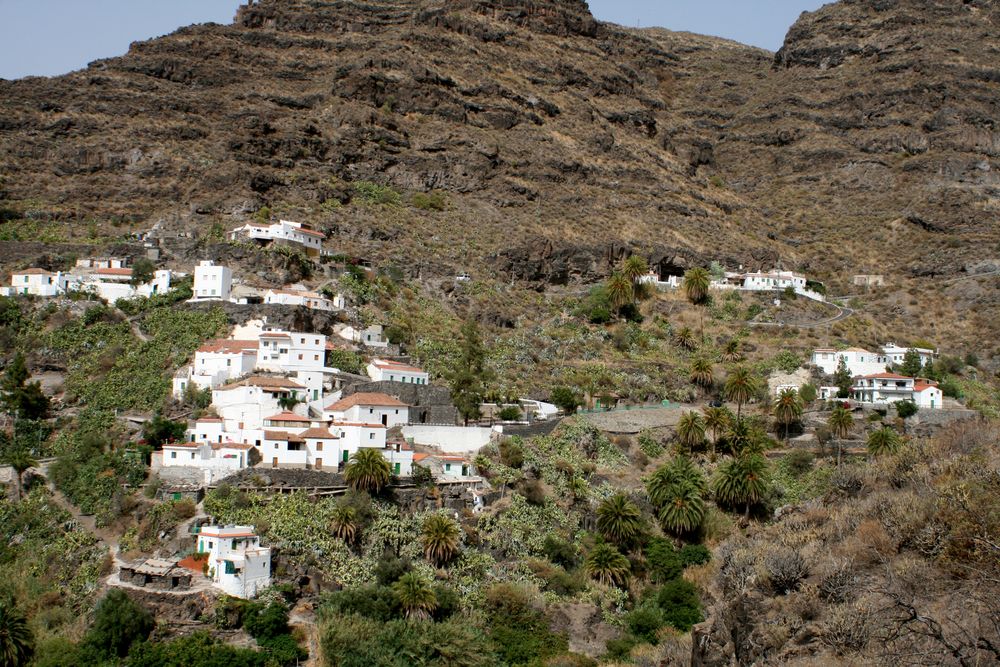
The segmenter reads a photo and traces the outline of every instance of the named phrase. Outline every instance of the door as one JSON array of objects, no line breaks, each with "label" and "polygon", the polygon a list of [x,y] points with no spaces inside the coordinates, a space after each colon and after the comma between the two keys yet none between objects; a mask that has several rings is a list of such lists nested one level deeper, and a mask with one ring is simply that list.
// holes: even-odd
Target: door
[{"label": "door", "polygon": [[348,449],[343,451],[342,460],[346,464],[349,460],[349,453]]},{"label": "door", "polygon": [[277,468],[278,466],[278,459],[277,457],[273,457],[272,460],[272,468]]},{"label": "door", "polygon": [[318,470],[322,469],[323,465],[323,462],[321,458],[317,458],[316,461],[315,468]]},{"label": "door", "polygon": [[397,461],[394,465],[394,474],[399,475],[401,468],[401,464]]},{"label": "door", "polygon": [[385,414],[383,414],[381,420],[381,422],[383,426],[387,426],[387,422],[388,416]]}]

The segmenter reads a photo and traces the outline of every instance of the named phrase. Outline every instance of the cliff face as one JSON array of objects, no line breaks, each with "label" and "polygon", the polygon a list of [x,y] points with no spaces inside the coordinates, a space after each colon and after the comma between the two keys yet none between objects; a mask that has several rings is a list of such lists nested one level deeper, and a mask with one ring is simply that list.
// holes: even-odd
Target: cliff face
[{"label": "cliff face", "polygon": [[[772,261],[777,255],[754,230],[755,213],[739,197],[692,175],[687,164],[690,147],[668,142],[674,57],[645,36],[596,22],[579,0],[428,2],[401,0],[312,2],[267,0],[240,9],[232,26],[204,25],[131,46],[127,56],[95,62],[88,69],[57,78],[0,82],[0,149],[11,158],[4,174],[8,196],[20,209],[27,200],[53,217],[118,217],[139,228],[163,217],[179,217],[192,228],[235,224],[263,205],[331,232],[330,247],[398,265],[422,275],[489,266],[500,268],[522,265],[517,276],[557,274],[540,263],[525,267],[521,259],[551,246],[568,255],[587,255],[573,265],[586,267],[569,278],[600,276],[625,248],[655,249],[659,256],[709,258],[708,248],[733,262]],[[359,205],[355,184],[364,180],[388,186],[402,194],[401,206],[376,208]],[[431,213],[408,205],[412,193],[444,190],[447,210]]]},{"label": "cliff face", "polygon": [[[81,219],[117,224],[110,232],[146,228],[161,218],[196,231],[236,225],[260,208],[315,224],[330,233],[329,246],[422,276],[472,270],[555,283],[600,277],[621,254],[638,249],[669,272],[712,259],[755,267],[781,263],[824,279],[837,293],[849,292],[851,273],[886,273],[892,286],[883,306],[894,327],[934,311],[934,321],[968,336],[1000,319],[995,285],[974,280],[943,287],[939,282],[1000,265],[997,158],[1000,147],[1000,65],[998,11],[992,1],[854,0],[835,3],[799,18],[777,55],[724,40],[661,30],[633,30],[595,21],[582,0],[264,0],[240,8],[232,26],[199,25],[132,46],[127,56],[99,61],[64,77],[0,82],[1,216],[52,220],[58,240],[71,242],[89,233]],[[358,183],[387,185],[400,195],[398,206],[367,205],[359,195]],[[443,191],[438,211],[413,204],[413,194]],[[982,319],[960,317],[961,308],[974,308]]]},{"label": "cliff face", "polygon": [[[886,274],[891,287],[879,309],[879,319],[907,331],[914,321],[927,333],[976,340],[978,330],[993,328],[999,314],[995,281],[968,277],[996,265],[1000,250],[1000,225],[996,225],[1000,169],[1000,11],[994,2],[946,2],[942,0],[845,0],[801,16],[770,63],[758,56],[740,61],[718,45],[702,48],[691,66],[695,81],[677,101],[691,137],[700,136],[713,161],[699,169],[723,179],[734,192],[759,208],[771,236],[784,246],[783,257],[807,272],[824,276],[843,293],[853,291],[847,281],[853,273]],[[652,33],[652,37],[669,50],[669,35]]]}]

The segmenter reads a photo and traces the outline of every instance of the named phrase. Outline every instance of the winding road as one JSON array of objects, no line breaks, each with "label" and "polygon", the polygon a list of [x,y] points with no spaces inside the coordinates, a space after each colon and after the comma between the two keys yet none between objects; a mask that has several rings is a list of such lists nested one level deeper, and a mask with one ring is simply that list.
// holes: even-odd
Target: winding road
[{"label": "winding road", "polygon": [[854,315],[854,309],[844,306],[839,305],[830,301],[824,301],[824,303],[837,309],[838,313],[833,317],[813,322],[803,323],[763,322],[758,322],[749,320],[745,323],[752,326],[777,327],[815,328],[828,326]]}]

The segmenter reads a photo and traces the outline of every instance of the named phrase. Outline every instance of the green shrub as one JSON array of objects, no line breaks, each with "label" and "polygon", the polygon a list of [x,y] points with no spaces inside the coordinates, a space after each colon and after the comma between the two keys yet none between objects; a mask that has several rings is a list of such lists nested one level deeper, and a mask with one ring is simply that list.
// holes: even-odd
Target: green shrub
[{"label": "green shrub", "polygon": [[358,181],[353,184],[354,193],[363,201],[368,204],[395,206],[400,204],[401,200],[400,194],[389,186],[380,185],[367,181]]},{"label": "green shrub", "polygon": [[263,648],[269,658],[280,665],[297,665],[308,657],[308,651],[302,649],[290,634],[283,634],[257,641],[258,645]]},{"label": "green shrub", "polygon": [[109,657],[125,657],[134,642],[146,639],[154,628],[155,622],[149,611],[135,602],[122,589],[111,589],[97,605],[94,621],[83,640],[86,645]]},{"label": "green shrub", "polygon": [[690,544],[683,546],[679,553],[680,560],[684,568],[695,565],[701,565],[711,560],[711,551],[703,545],[699,544]]},{"label": "green shrub", "polygon": [[364,374],[365,370],[365,366],[363,358],[355,352],[345,350],[335,349],[327,351],[326,356],[328,365],[347,373],[358,374]]},{"label": "green shrub", "polygon": [[656,597],[656,601],[663,613],[665,623],[682,632],[688,632],[692,626],[702,620],[701,605],[695,585],[684,579],[678,578],[663,585]]},{"label": "green shrub", "polygon": [[772,361],[773,365],[778,369],[786,373],[791,373],[796,371],[802,364],[802,358],[797,354],[789,350],[783,350],[776,355]]},{"label": "green shrub", "polygon": [[814,458],[813,454],[809,451],[804,449],[794,449],[784,456],[784,461],[791,473],[797,476],[805,473],[812,469]]},{"label": "green shrub", "polygon": [[288,611],[284,606],[278,603],[273,602],[265,607],[250,608],[243,621],[243,626],[251,636],[258,640],[270,640],[289,633],[288,621]]},{"label": "green shrub", "polygon": [[546,557],[554,564],[561,566],[567,570],[574,568],[579,562],[579,552],[575,545],[571,543],[551,535],[545,537],[542,550]]},{"label": "green shrub", "polygon": [[816,386],[810,383],[802,385],[799,389],[799,396],[804,403],[810,403],[817,398],[817,390]]},{"label": "green shrub", "polygon": [[521,419],[522,413],[521,409],[516,406],[507,406],[499,411],[498,418],[503,421],[515,421]]},{"label": "green shrub", "polygon": [[581,404],[582,401],[576,392],[568,387],[562,386],[558,386],[553,388],[550,395],[552,403],[564,411],[565,414],[573,414]]},{"label": "green shrub", "polygon": [[613,308],[606,288],[603,284],[598,286],[593,287],[577,309],[575,313],[578,317],[581,317],[593,324],[605,324],[609,322],[613,319]]},{"label": "green shrub", "polygon": [[662,455],[664,448],[662,444],[651,434],[646,431],[642,431],[638,437],[638,445],[641,451],[649,457],[653,459],[657,458]]},{"label": "green shrub", "polygon": [[911,400],[906,400],[902,401],[898,401],[893,404],[899,417],[905,419],[914,415],[918,412],[919,408],[915,402]]},{"label": "green shrub", "polygon": [[625,624],[631,634],[640,641],[652,644],[657,644],[657,633],[665,624],[662,610],[654,604],[644,604],[634,610],[625,617]]},{"label": "green shrub", "polygon": [[[198,632],[189,636],[165,642],[138,642],[128,654],[127,667],[265,667],[268,663],[268,653],[258,652],[249,649],[233,647],[214,639],[205,632]],[[289,656],[275,652],[269,655],[281,664],[295,664],[295,658],[280,660]],[[89,663],[68,661],[57,663],[64,666],[74,664],[84,665]],[[301,657],[302,653],[298,651],[297,656]]]},{"label": "green shrub", "polygon": [[658,583],[664,583],[681,576],[684,566],[680,556],[670,541],[666,539],[653,537],[649,542],[644,550],[647,562],[647,567],[651,580]]},{"label": "green shrub", "polygon": [[505,465],[512,468],[521,468],[524,462],[524,452],[520,445],[514,440],[508,438],[501,440],[499,447],[500,460]]},{"label": "green shrub", "polygon": [[414,207],[423,210],[444,211],[447,207],[448,201],[446,195],[441,191],[435,190],[428,193],[416,193],[412,196],[411,200]]},{"label": "green shrub", "polygon": [[948,376],[939,383],[939,388],[944,396],[952,398],[959,399],[963,397],[962,387],[954,377]]}]

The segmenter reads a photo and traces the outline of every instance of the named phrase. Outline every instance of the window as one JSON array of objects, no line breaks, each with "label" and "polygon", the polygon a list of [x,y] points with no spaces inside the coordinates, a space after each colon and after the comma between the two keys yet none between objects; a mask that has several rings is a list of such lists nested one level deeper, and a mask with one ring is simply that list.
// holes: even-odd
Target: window
[{"label": "window", "polygon": [[323,451],[323,445],[322,441],[317,441],[316,446],[316,451],[319,452]]},{"label": "window", "polygon": [[305,338],[303,337],[304,338],[300,338],[300,344],[305,344]]},{"label": "window", "polygon": [[303,360],[303,354],[299,354],[298,356],[298,360]]},{"label": "window", "polygon": [[372,440],[373,440],[375,435],[374,433],[370,433],[369,435],[369,439]]},{"label": "window", "polygon": [[451,470],[451,465],[450,463],[446,463],[445,466],[445,472],[450,472]]},{"label": "window", "polygon": [[318,355],[314,355],[314,361],[318,361],[319,359],[319,355],[317,354]]},{"label": "window", "polygon": [[176,459],[177,452],[176,451],[172,451],[171,453],[171,457],[172,459]]}]

